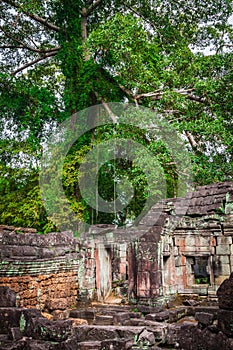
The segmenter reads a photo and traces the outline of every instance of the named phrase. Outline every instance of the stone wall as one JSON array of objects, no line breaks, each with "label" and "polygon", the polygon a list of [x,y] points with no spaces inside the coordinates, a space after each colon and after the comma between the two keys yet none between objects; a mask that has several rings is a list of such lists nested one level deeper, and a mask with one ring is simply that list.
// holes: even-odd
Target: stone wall
[{"label": "stone wall", "polygon": [[[134,252],[137,265],[134,274],[134,283],[138,300],[143,299],[152,300],[159,296],[178,293],[185,294],[211,295],[215,296],[219,286],[229,275],[233,270],[233,244],[232,240],[233,230],[232,200],[233,196],[233,186],[231,182],[226,182],[197,188],[195,192],[182,199],[175,199],[166,201],[161,208],[162,213],[157,223],[144,234],[134,244]],[[184,216],[178,215],[186,205],[187,210]],[[154,214],[152,209],[150,215]]]},{"label": "stone wall", "polygon": [[70,232],[55,233],[51,233],[47,235],[40,235],[29,230],[0,226],[0,285],[8,286],[17,293],[17,305],[20,307],[35,307],[41,310],[46,310],[50,312],[54,312],[58,310],[63,310],[76,304],[78,296],[78,272],[80,265],[79,251],[77,243]]},{"label": "stone wall", "polygon": [[233,243],[232,239],[233,229],[233,186],[231,182],[225,182],[197,188],[195,192],[188,194],[185,198],[171,199],[156,204],[139,223],[136,228],[116,230],[112,225],[95,225],[79,239],[74,238],[71,232],[51,233],[42,236],[31,230],[0,226],[0,285],[7,285],[17,293],[17,302],[19,306],[25,306],[34,307],[51,312],[68,308],[78,302],[87,301],[95,299],[104,300],[112,293],[123,298],[149,303],[155,301],[159,297],[178,293],[216,296],[216,292],[222,281],[228,277],[233,270]]}]

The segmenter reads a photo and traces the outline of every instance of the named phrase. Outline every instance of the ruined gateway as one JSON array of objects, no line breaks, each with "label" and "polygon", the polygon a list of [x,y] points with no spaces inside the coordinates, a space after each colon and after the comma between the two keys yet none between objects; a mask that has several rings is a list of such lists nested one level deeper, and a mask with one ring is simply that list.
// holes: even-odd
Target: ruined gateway
[{"label": "ruined gateway", "polygon": [[[74,238],[71,232],[51,233],[47,235],[39,235],[32,229],[19,229],[0,225],[0,255],[1,259],[0,286],[8,287],[16,293],[16,308],[33,308],[50,313],[56,319],[75,306],[97,300],[103,302],[115,297],[125,304],[137,305],[137,311],[144,306],[143,313],[149,315],[168,303],[179,295],[183,297],[202,298],[215,301],[217,291],[222,282],[227,279],[233,270],[233,186],[232,182],[224,182],[198,188],[184,198],[170,199],[157,204],[149,212],[139,223],[137,227],[125,230],[116,230],[113,226],[101,225],[94,226],[80,238]],[[67,347],[63,344],[59,349],[124,349],[129,348],[146,349],[146,347],[122,347],[111,345],[81,345]],[[185,346],[179,348],[179,342],[171,341],[170,345],[184,350]],[[148,348],[156,347],[155,342],[147,342]],[[201,349],[190,344],[186,349]],[[226,349],[233,348],[227,339]],[[34,344],[34,349],[45,349]],[[0,349],[8,349],[8,347],[2,347],[0,342]],[[189,311],[181,311],[187,316]],[[128,314],[130,309],[125,306]],[[213,349],[209,346],[203,349]],[[146,312],[147,308],[153,308]]]}]

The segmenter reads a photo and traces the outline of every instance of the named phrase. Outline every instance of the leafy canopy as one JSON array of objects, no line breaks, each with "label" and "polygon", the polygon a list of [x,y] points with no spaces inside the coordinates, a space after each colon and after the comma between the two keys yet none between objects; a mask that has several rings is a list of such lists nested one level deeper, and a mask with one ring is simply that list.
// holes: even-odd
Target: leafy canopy
[{"label": "leafy canopy", "polygon": [[[1,89],[0,106],[0,141],[1,145],[0,190],[2,201],[0,207],[0,219],[2,223],[37,227],[41,231],[48,231],[53,225],[47,216],[39,194],[38,177],[41,155],[47,139],[56,126],[72,114],[90,106],[102,103],[107,107],[108,102],[127,102],[147,107],[162,115],[164,119],[179,131],[186,143],[192,160],[195,184],[201,185],[232,178],[232,132],[232,101],[233,97],[232,82],[233,75],[232,66],[232,0],[202,0],[187,1],[159,0],[150,1],[92,0],[69,1],[65,0],[3,0],[0,5],[1,21],[0,34],[1,64],[0,85]],[[117,216],[98,213],[87,205],[81,196],[77,183],[79,168],[87,152],[95,145],[119,135],[140,141],[153,152],[164,171],[168,188],[168,196],[176,195],[177,170],[166,147],[154,140],[148,141],[142,132],[119,126],[114,132],[107,127],[100,130],[95,129],[76,142],[68,154],[64,164],[63,183],[72,207],[89,222],[115,222],[123,224],[137,215],[146,198],[146,180],[140,169],[125,161],[109,162],[99,170],[99,191],[105,199],[111,200],[115,197],[114,187],[119,178],[126,175],[131,179],[137,194],[125,211]]]}]

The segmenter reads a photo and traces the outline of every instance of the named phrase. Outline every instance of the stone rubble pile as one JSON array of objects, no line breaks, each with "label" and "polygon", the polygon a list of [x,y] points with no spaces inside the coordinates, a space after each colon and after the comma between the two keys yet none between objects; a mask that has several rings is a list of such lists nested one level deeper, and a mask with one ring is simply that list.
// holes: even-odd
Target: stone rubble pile
[{"label": "stone rubble pile", "polygon": [[[106,350],[149,349],[154,350],[165,349],[198,350],[202,349],[209,350],[233,350],[233,305],[231,301],[233,297],[233,273],[229,279],[225,280],[218,290],[219,306],[204,306],[192,301],[185,301],[184,305],[164,310],[162,307],[157,307],[142,305],[128,306],[96,306],[71,310],[67,319],[63,320],[50,320],[42,316],[41,312],[36,309],[16,307],[16,293],[6,286],[0,286],[0,350]],[[87,320],[80,325],[73,320]]]}]

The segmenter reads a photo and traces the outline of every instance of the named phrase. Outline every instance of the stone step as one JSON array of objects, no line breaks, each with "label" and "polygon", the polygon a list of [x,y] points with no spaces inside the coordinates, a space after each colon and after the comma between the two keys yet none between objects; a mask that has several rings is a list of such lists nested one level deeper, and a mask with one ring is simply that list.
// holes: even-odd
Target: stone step
[{"label": "stone step", "polygon": [[140,335],[145,329],[145,327],[130,326],[114,326],[94,325],[81,325],[81,326],[73,328],[72,332],[74,337],[80,341],[80,342],[84,342],[88,339],[90,341],[96,340],[101,341],[103,341],[107,339],[117,339],[121,338],[130,339],[134,339],[134,337]]},{"label": "stone step", "polygon": [[78,349],[81,350],[101,350],[102,348],[102,346],[101,341],[84,341],[86,342],[82,342],[78,343]]},{"label": "stone step", "polygon": [[96,317],[94,321],[93,322],[94,325],[104,325],[108,326],[109,325],[113,325],[114,321],[113,323],[113,316],[103,315],[96,315]]}]

